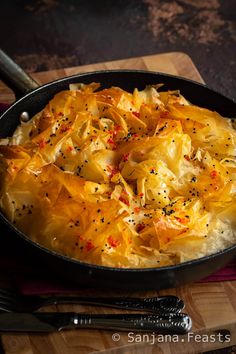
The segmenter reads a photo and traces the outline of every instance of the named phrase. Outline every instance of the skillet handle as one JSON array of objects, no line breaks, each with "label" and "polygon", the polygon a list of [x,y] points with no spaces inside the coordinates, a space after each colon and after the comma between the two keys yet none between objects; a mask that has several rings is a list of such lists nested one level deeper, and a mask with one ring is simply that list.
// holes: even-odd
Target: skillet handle
[{"label": "skillet handle", "polygon": [[39,84],[32,78],[19,66],[4,52],[0,49],[0,79],[10,88],[14,91],[16,98],[19,98],[23,96],[29,92],[32,91],[38,87],[39,87]]}]

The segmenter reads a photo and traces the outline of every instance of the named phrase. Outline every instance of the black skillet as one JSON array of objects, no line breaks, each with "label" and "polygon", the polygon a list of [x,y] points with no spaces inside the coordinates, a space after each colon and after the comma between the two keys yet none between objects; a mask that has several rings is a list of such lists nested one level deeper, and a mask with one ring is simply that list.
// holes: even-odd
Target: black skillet
[{"label": "black skillet", "polygon": [[[172,90],[179,89],[187,99],[197,105],[214,110],[227,117],[236,117],[236,103],[216,92],[211,90],[205,86],[186,79],[160,73],[131,70],[99,71],[88,73],[79,74],[54,81],[41,87],[17,66],[0,50],[0,77],[14,90],[17,97],[23,96],[14,103],[0,118],[0,138],[6,137],[12,134],[19,123],[19,117],[23,111],[27,111],[31,117],[43,108],[47,103],[57,92],[67,89],[69,84],[81,82],[85,83],[100,82],[102,87],[118,86],[131,92],[135,87],[141,89],[149,84],[164,83],[164,90],[168,89]],[[223,267],[236,256],[236,245],[215,254],[195,260],[172,266],[158,268],[138,269],[125,269],[106,267],[89,264],[60,255],[32,241],[15,227],[0,212],[0,222],[1,238],[5,237],[2,230],[7,229],[10,233],[10,240],[12,247],[16,247],[31,255],[31,260],[36,259],[39,265],[46,264],[52,275],[82,285],[92,287],[113,288],[129,290],[142,289],[159,289],[175,287],[201,279]]]}]

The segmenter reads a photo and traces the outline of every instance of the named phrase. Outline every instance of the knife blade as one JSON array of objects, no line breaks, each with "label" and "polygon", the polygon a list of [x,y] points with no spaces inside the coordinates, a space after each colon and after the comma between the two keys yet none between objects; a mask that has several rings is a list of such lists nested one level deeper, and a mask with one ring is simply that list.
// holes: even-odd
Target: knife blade
[{"label": "knife blade", "polygon": [[127,331],[131,330],[136,331],[153,331],[162,334],[186,334],[191,329],[192,323],[191,319],[188,315],[183,313],[177,314],[154,315],[144,314],[96,314],[92,315],[86,314],[82,314],[71,312],[46,312],[24,313],[0,313],[0,332],[52,332],[66,329],[85,328],[97,329],[114,330]]}]

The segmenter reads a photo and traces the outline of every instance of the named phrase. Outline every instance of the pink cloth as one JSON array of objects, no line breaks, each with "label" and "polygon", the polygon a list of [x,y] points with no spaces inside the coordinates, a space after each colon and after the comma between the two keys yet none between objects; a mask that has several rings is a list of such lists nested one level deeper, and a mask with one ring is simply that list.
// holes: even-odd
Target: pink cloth
[{"label": "pink cloth", "polygon": [[215,273],[201,280],[200,282],[214,282],[229,281],[236,280],[236,261],[233,261]]},{"label": "pink cloth", "polygon": [[[1,269],[6,271],[10,276],[14,278],[14,282],[20,291],[25,294],[38,294],[61,293],[70,292],[80,290],[75,286],[73,287],[69,286],[69,287],[52,279],[43,277],[39,274],[34,272],[34,270],[26,264],[18,264],[22,262],[15,258],[11,258],[2,256],[0,263]],[[234,261],[229,264],[217,272],[199,281],[205,283],[208,282],[214,282],[229,281],[236,280],[236,261]],[[0,114],[4,112],[9,106],[9,105],[0,102]]]},{"label": "pink cloth", "polygon": [[4,103],[0,103],[0,114],[4,112],[9,106],[9,105]]}]

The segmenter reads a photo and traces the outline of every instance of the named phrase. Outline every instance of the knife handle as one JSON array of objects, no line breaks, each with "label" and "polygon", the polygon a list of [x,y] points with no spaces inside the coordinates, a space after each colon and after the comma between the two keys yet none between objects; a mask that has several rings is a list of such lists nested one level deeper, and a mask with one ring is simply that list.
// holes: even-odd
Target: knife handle
[{"label": "knife handle", "polygon": [[140,314],[119,314],[83,315],[75,313],[72,313],[70,323],[59,329],[78,328],[87,328],[111,330],[128,331],[148,331],[157,332],[161,334],[185,334],[191,329],[192,323],[191,319],[188,315],[183,313],[177,314],[154,315]]},{"label": "knife handle", "polygon": [[75,304],[77,303],[87,305],[92,305],[108,307],[139,311],[144,311],[160,313],[160,312],[169,313],[179,313],[184,309],[184,304],[182,300],[175,296],[168,295],[168,296],[153,297],[145,298],[121,298],[91,297],[57,296],[48,297],[44,299],[44,304],[69,304],[67,303]]}]

